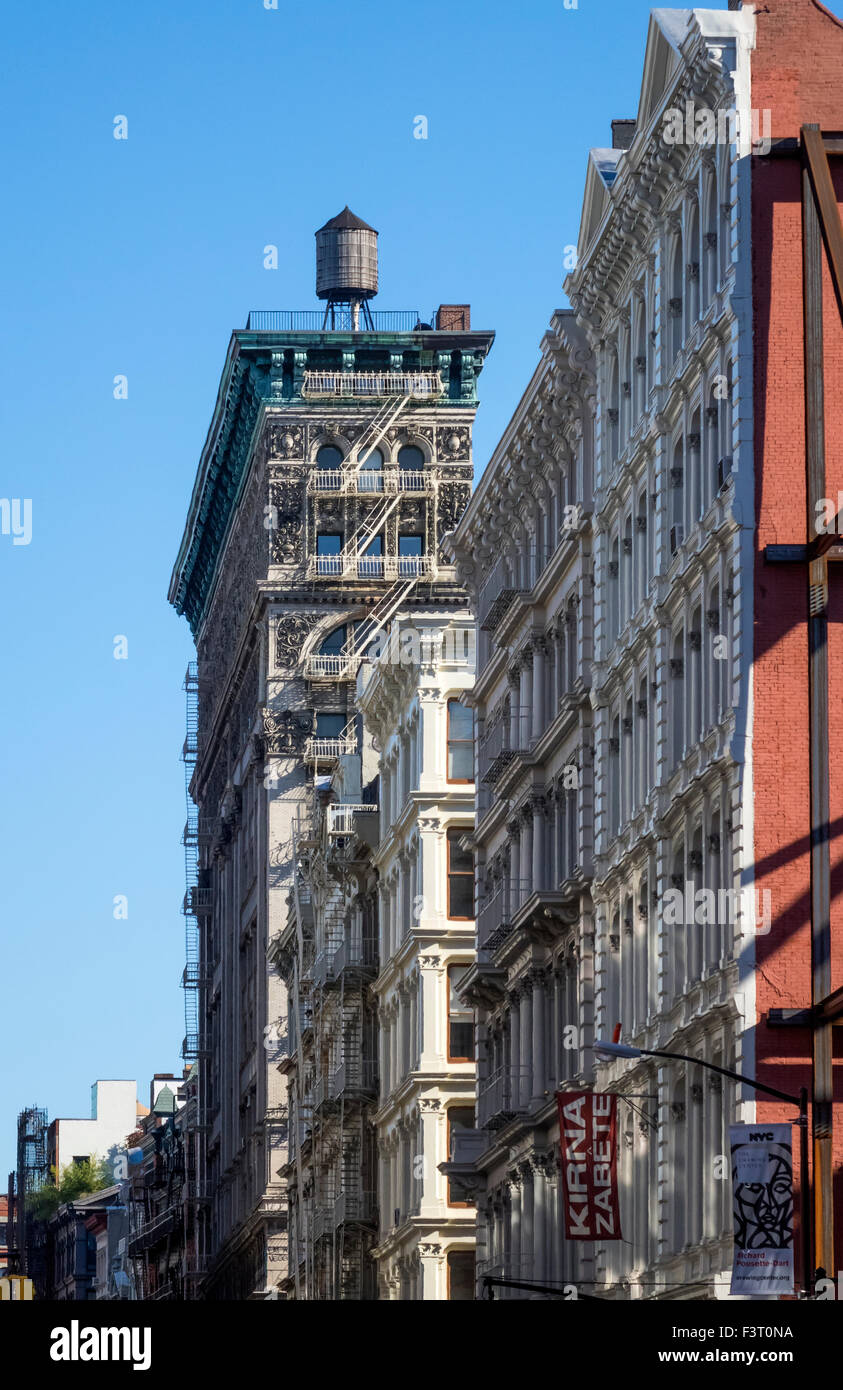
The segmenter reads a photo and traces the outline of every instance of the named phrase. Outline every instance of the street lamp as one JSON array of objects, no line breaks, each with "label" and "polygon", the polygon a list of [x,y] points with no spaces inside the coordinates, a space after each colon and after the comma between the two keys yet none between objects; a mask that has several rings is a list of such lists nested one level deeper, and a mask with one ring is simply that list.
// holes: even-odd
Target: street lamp
[{"label": "street lamp", "polygon": [[692,1056],[671,1051],[641,1048],[622,1043],[599,1040],[593,1044],[593,1051],[599,1056],[634,1059],[644,1056],[663,1057],[674,1060],[681,1060],[738,1081],[787,1103],[798,1107],[800,1136],[800,1208],[802,1232],[802,1284],[806,1297],[810,1295],[812,1285],[811,1266],[811,1206],[808,1176],[808,1094],[806,1086],[801,1087],[798,1096],[781,1091],[735,1070],[724,1068]]}]

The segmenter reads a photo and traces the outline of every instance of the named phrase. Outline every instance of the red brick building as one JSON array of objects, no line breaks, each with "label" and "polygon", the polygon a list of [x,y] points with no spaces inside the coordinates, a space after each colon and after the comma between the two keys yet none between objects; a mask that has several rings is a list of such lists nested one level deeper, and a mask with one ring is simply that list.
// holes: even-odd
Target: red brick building
[{"label": "red brick building", "polygon": [[[806,366],[804,352],[802,160],[798,146],[802,125],[815,124],[825,133],[843,130],[843,22],[816,0],[771,0],[756,9],[756,48],[751,60],[752,108],[770,112],[771,152],[752,158],[752,282],[754,338],[754,435],[756,523],[753,744],[756,878],[759,889],[770,889],[775,909],[771,933],[758,937],[756,980],[758,1077],[786,1091],[812,1085],[810,1029],[769,1027],[770,1009],[801,1009],[811,1003],[811,815],[808,623],[808,566],[804,563],[772,565],[765,558],[765,546],[809,542],[806,472]],[[828,728],[831,954],[829,992],[843,986],[843,782],[833,774],[843,758],[843,573],[833,562],[828,565]],[[843,486],[843,326],[825,252],[822,256],[822,358],[807,373],[824,381],[825,496],[836,503]],[[843,1252],[843,1174],[843,1078],[839,1043],[834,1050],[836,1249]],[[838,204],[843,203],[843,158],[831,156],[830,167]],[[791,1118],[784,1108],[759,1101],[758,1118]],[[789,155],[778,144],[793,142]]]}]

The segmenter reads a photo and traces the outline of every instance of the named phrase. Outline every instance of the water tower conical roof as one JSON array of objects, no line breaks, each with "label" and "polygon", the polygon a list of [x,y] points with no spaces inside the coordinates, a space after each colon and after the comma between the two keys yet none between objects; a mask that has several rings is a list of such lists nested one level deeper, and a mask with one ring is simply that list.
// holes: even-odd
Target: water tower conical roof
[{"label": "water tower conical roof", "polygon": [[340,213],[326,223],[318,231],[335,230],[359,230],[373,232],[377,235],[377,231],[355,215],[347,205]]}]

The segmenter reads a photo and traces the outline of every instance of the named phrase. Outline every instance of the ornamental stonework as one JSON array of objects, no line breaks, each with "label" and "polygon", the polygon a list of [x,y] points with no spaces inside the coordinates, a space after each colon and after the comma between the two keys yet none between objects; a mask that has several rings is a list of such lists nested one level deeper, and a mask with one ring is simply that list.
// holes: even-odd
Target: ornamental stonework
[{"label": "ornamental stonework", "polygon": [[267,453],[270,458],[279,458],[285,460],[298,460],[303,458],[304,441],[302,427],[278,422],[271,422],[267,428]]},{"label": "ornamental stonework", "polygon": [[249,484],[243,501],[238,511],[227,547],[220,585],[212,604],[198,652],[200,681],[199,702],[200,725],[208,728],[239,642],[242,626],[252,606],[258,582],[266,575],[268,557],[265,520],[265,474],[258,469]]},{"label": "ornamental stonework", "polygon": [[295,564],[301,561],[303,549],[303,528],[305,517],[304,494],[301,478],[292,478],[270,483],[270,511],[269,518],[270,553],[272,562],[280,564]]},{"label": "ornamental stonework", "polygon": [[443,426],[437,430],[437,455],[441,461],[466,459],[470,458],[470,432],[466,428],[450,426]]},{"label": "ornamental stonework", "polygon": [[299,660],[304,643],[312,630],[314,623],[313,618],[300,615],[291,615],[279,619],[275,627],[275,667],[280,670],[294,669]]},{"label": "ornamental stonework", "polygon": [[471,491],[469,483],[444,483],[440,485],[438,498],[437,533],[437,544],[441,545],[444,536],[455,529],[469,502]]},{"label": "ornamental stonework", "polygon": [[263,724],[263,735],[266,753],[271,756],[299,756],[303,750],[305,740],[312,730],[312,718],[286,710],[278,712],[264,708],[262,712]]}]

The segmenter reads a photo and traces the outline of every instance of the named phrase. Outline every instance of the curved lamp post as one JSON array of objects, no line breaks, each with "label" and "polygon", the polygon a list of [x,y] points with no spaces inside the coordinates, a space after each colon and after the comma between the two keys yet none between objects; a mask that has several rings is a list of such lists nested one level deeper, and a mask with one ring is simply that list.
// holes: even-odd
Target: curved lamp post
[{"label": "curved lamp post", "polygon": [[639,1048],[626,1044],[600,1040],[593,1043],[593,1051],[600,1056],[636,1059],[643,1056],[662,1057],[674,1060],[681,1060],[750,1086],[756,1090],[798,1107],[800,1136],[800,1199],[802,1262],[802,1283],[805,1296],[810,1296],[812,1287],[811,1266],[811,1205],[808,1172],[808,1095],[806,1086],[801,1087],[798,1096],[784,1092],[737,1071],[719,1066],[692,1056],[671,1051]]}]

